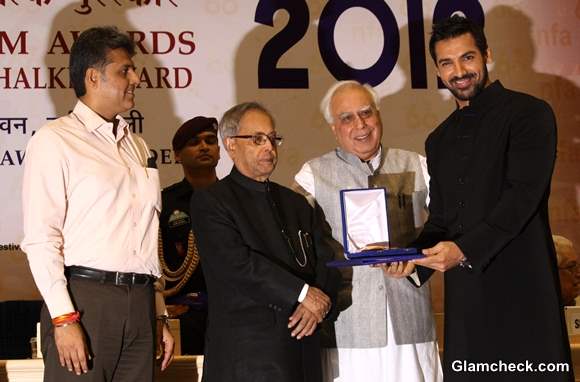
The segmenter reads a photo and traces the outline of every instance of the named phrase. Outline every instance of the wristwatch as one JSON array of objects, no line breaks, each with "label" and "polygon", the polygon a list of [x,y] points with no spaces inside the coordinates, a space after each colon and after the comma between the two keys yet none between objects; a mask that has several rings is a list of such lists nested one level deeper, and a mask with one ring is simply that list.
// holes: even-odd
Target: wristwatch
[{"label": "wristwatch", "polygon": [[156,318],[158,321],[162,321],[165,326],[169,327],[169,319],[168,315],[161,315],[156,317]]}]

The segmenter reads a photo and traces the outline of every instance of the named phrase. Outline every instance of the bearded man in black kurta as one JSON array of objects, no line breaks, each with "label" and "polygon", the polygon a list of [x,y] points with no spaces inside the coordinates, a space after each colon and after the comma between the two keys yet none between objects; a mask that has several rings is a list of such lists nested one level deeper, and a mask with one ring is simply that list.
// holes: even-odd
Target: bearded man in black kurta
[{"label": "bearded man in black kurta", "polygon": [[277,163],[277,147],[282,138],[276,134],[273,118],[267,110],[257,103],[244,103],[234,107],[225,113],[219,125],[220,136],[235,165],[230,174],[207,189],[194,192],[191,204],[192,228],[198,239],[198,246],[208,289],[209,311],[203,374],[203,381],[274,381],[278,382],[321,381],[321,365],[319,340],[316,328],[328,314],[335,296],[339,280],[338,272],[324,266],[332,258],[332,250],[327,243],[331,238],[329,229],[322,230],[324,222],[303,196],[268,180]]},{"label": "bearded man in black kurta", "polygon": [[[455,97],[458,107],[427,139],[426,150],[430,177],[430,217],[416,244],[424,248],[425,259],[414,261],[418,265],[445,272],[445,308],[444,381],[564,381],[573,380],[570,352],[562,309],[555,252],[548,220],[548,199],[556,149],[556,129],[554,116],[548,103],[531,96],[505,89],[499,81],[490,83],[485,65],[491,58],[482,28],[461,16],[454,16],[434,26],[430,44],[431,54],[436,64],[438,76]],[[433,270],[417,267],[421,280],[425,280]],[[558,371],[543,370],[546,363],[560,363]]]}]

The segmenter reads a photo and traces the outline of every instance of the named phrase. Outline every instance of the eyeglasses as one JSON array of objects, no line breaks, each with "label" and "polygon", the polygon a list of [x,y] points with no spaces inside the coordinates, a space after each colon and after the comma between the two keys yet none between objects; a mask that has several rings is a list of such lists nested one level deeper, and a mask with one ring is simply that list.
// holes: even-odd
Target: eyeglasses
[{"label": "eyeglasses", "polygon": [[[369,106],[364,107],[356,112],[359,118],[364,121],[371,118],[376,115],[377,111],[373,106],[369,105]],[[351,112],[346,112],[340,114],[337,118],[340,125],[348,126],[352,125],[355,121],[355,114]]]},{"label": "eyeglasses", "polygon": [[263,133],[258,133],[253,135],[240,135],[230,136],[229,138],[252,139],[253,144],[260,146],[265,144],[269,140],[272,146],[280,146],[283,142],[283,137],[279,136],[274,133],[267,135]]},{"label": "eyeglasses", "polygon": [[207,145],[214,145],[218,144],[218,140],[217,136],[212,134],[213,135],[200,136],[196,136],[187,141],[187,146],[195,146],[199,145],[203,141]]}]

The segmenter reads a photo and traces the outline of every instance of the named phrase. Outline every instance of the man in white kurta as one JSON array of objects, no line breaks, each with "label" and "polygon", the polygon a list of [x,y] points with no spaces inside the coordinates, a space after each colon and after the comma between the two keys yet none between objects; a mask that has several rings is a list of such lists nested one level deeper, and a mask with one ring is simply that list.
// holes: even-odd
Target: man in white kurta
[{"label": "man in white kurta", "polygon": [[[346,281],[339,293],[338,306],[340,313],[336,322],[326,328],[326,348],[323,353],[324,380],[337,382],[378,381],[442,381],[442,377],[428,285],[416,289],[404,276],[413,277],[411,264],[396,263],[375,268],[363,266],[346,269]],[[299,186],[321,206],[332,229],[334,239],[339,243],[343,238],[339,196],[339,190],[384,186],[390,196],[395,198],[399,207],[410,204],[399,212],[389,206],[391,225],[396,220],[397,228],[391,242],[403,246],[415,237],[426,217],[427,184],[423,158],[415,152],[381,147],[382,123],[377,106],[378,98],[372,87],[353,81],[341,81],[331,87],[321,103],[321,109],[338,142],[336,149],[305,164],[295,178]],[[339,256],[344,256],[340,247]]]}]

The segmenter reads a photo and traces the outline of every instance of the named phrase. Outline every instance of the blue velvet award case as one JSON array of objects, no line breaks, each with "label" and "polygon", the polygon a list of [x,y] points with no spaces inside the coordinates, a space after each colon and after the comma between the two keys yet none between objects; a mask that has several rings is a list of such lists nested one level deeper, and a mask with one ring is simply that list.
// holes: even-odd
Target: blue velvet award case
[{"label": "blue velvet award case", "polygon": [[327,263],[327,266],[336,267],[358,266],[403,261],[424,257],[422,253],[415,248],[389,248],[389,226],[387,210],[387,192],[385,188],[365,188],[363,189],[340,190],[340,196],[343,236],[344,260],[335,260]]}]

